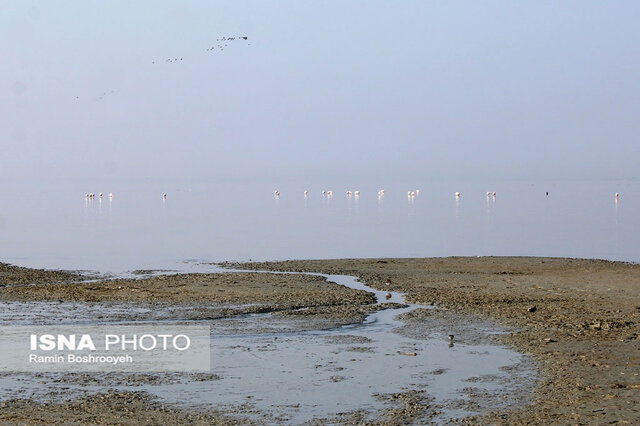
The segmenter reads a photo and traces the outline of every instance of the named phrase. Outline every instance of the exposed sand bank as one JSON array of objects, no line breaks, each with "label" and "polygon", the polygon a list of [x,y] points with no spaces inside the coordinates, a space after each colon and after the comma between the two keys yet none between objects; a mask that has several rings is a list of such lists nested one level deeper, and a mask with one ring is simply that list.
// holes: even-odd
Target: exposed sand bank
[{"label": "exposed sand bank", "polygon": [[[29,286],[9,285],[0,288],[0,301],[116,302],[129,302],[133,305],[159,310],[173,306],[184,308],[175,314],[191,320],[219,318],[248,314],[272,312],[281,315],[300,317],[313,317],[317,320],[324,320],[324,327],[336,326],[360,321],[374,309],[371,305],[377,301],[372,293],[351,289],[326,281],[323,277],[298,274],[230,273],[210,274],[182,274],[162,275],[145,279],[118,280],[78,283],[48,283]],[[128,318],[132,320],[148,319],[132,313]]]},{"label": "exposed sand bank", "polygon": [[33,269],[0,263],[0,287],[18,285],[54,283],[66,283],[86,279],[86,277],[73,272],[38,269]]},{"label": "exposed sand bank", "polygon": [[354,305],[375,303],[375,299],[371,293],[349,289],[339,285],[325,281],[323,277],[298,274],[266,274],[250,273],[184,274],[162,275],[147,279],[133,280],[117,280],[68,284],[64,283],[44,284],[36,286],[22,287],[8,286],[0,289],[0,300],[18,300],[22,301],[55,300],[88,302],[95,301],[127,301],[131,302],[146,301],[160,301],[180,303],[205,301],[209,302],[242,304],[255,303],[283,306],[302,307],[337,305]]}]

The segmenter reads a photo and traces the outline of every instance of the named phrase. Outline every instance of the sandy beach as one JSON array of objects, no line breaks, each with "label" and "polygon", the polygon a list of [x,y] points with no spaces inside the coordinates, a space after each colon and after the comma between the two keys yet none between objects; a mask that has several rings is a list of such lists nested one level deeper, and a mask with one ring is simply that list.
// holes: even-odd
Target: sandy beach
[{"label": "sandy beach", "polygon": [[[640,265],[594,260],[510,257],[453,257],[420,259],[358,259],[226,264],[229,268],[353,275],[374,289],[407,293],[406,302],[430,305],[435,309],[417,309],[400,318],[414,333],[441,323],[463,344],[476,338],[468,330],[469,323],[490,321],[502,327],[508,332],[489,337],[493,342],[513,348],[532,357],[540,378],[522,398],[523,404],[455,420],[460,422],[513,424],[536,423],[588,424],[632,423],[640,417]],[[284,318],[304,319],[305,327],[326,327],[361,322],[368,313],[386,307],[374,304],[373,294],[326,282],[322,277],[241,272],[217,274],[174,274],[136,280],[115,280],[78,283],[82,276],[71,272],[43,271],[0,265],[0,301],[102,302],[107,301],[137,304],[194,305],[190,319],[229,317],[259,312],[271,312]],[[221,411],[194,411],[163,404],[142,393],[112,392],[80,397],[72,402],[46,403],[18,398],[0,403],[0,421],[12,424],[29,424],[65,422],[107,424],[152,424],[269,423],[270,419],[237,417]],[[379,421],[386,424],[405,424],[437,417],[436,407],[410,389],[397,397],[402,406],[385,411]],[[351,413],[347,416],[331,420],[341,423],[360,423],[365,418]]]}]

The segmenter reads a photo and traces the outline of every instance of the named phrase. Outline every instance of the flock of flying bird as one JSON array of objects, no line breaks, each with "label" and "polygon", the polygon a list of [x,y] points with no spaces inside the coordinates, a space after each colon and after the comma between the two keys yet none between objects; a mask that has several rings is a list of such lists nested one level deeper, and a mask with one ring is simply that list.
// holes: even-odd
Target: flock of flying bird
[{"label": "flock of flying bird", "polygon": [[[232,43],[240,41],[248,41],[248,36],[226,37],[216,39],[216,44],[206,48],[206,52],[223,51],[228,47],[229,47],[229,43]],[[171,58],[171,57],[164,59],[163,63],[172,63],[184,61],[184,57],[176,57]],[[155,60],[152,60],[151,64],[155,64],[159,61]],[[246,44],[250,47],[251,42]]]},{"label": "flock of flying bird", "polygon": [[[206,48],[206,52],[223,51],[230,46],[230,43],[247,42],[246,45],[250,47],[251,43],[248,43],[248,36],[237,36],[229,37],[225,36],[220,38],[216,39],[216,44]],[[184,57],[175,56],[164,59],[163,63],[174,63],[183,61]],[[99,97],[93,99],[101,100],[108,96],[113,95],[117,92],[114,90],[104,91]],[[150,64],[155,64],[161,61],[157,60],[152,60]],[[75,96],[76,101],[80,99],[80,96]]]}]

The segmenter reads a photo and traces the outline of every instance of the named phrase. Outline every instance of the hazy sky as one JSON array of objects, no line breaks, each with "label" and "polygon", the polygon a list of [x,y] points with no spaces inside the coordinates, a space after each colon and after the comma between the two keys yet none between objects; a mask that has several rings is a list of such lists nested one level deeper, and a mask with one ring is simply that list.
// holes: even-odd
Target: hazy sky
[{"label": "hazy sky", "polygon": [[[190,177],[360,179],[611,178],[639,177],[640,140],[640,2],[634,1],[327,1],[58,1],[15,1],[0,1],[0,177],[157,178]],[[222,36],[248,36],[248,43],[230,44],[224,51],[206,52]],[[183,57],[179,63],[164,63],[168,57]]]}]

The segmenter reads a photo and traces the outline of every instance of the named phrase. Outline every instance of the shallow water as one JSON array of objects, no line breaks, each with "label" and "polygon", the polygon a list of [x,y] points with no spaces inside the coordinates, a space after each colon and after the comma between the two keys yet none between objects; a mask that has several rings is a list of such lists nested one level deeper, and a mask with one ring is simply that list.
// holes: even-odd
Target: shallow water
[{"label": "shallow water", "polygon": [[[152,182],[93,181],[80,184],[65,182],[3,182],[0,202],[0,260],[25,266],[93,270],[118,273],[135,269],[183,269],[182,262],[195,259],[205,261],[322,258],[404,257],[462,255],[527,255],[601,258],[630,261],[640,261],[640,183],[634,181],[437,183],[429,182],[385,183],[314,183],[262,182],[220,183],[204,181]],[[84,193],[101,191],[115,196],[86,200]],[[419,195],[407,198],[407,190],[421,189]],[[360,197],[344,195],[347,190],[360,190]],[[322,189],[335,191],[332,197],[322,196]],[[486,197],[486,191],[497,191],[497,197]],[[376,195],[380,188],[387,190],[383,198]],[[455,191],[462,192],[458,200],[454,195]],[[281,197],[273,196],[277,187]],[[615,192],[622,194],[616,203]]]},{"label": "shallow water", "polygon": [[[62,399],[83,393],[94,393],[110,388],[125,390],[145,390],[170,403],[248,413],[261,419],[298,423],[315,418],[325,418],[356,410],[376,411],[392,406],[387,395],[412,389],[425,391],[424,396],[440,407],[440,420],[522,402],[535,377],[530,359],[516,352],[493,344],[458,341],[449,343],[445,324],[432,324],[433,328],[420,328],[420,338],[396,331],[404,324],[396,316],[422,306],[409,305],[403,308],[378,311],[368,316],[363,323],[334,328],[305,331],[297,328],[295,323],[304,321],[278,318],[267,313],[199,322],[211,325],[211,372],[216,376],[212,381],[187,375],[166,375],[149,383],[122,384],[132,380],[116,376],[77,377],[61,374],[16,374],[0,377],[0,398],[29,397],[44,400]],[[0,325],[137,323],[151,321],[162,323],[167,317],[174,324],[184,321],[195,308],[190,305],[145,306],[141,304],[113,303],[2,302],[0,306]],[[352,288],[374,291],[351,276],[329,275],[327,279]],[[403,302],[402,293],[375,292],[378,302]],[[478,324],[473,333],[480,337],[501,331],[494,327]],[[469,404],[468,392],[483,393],[484,397]],[[212,271],[220,270],[214,266],[199,265]]]}]

